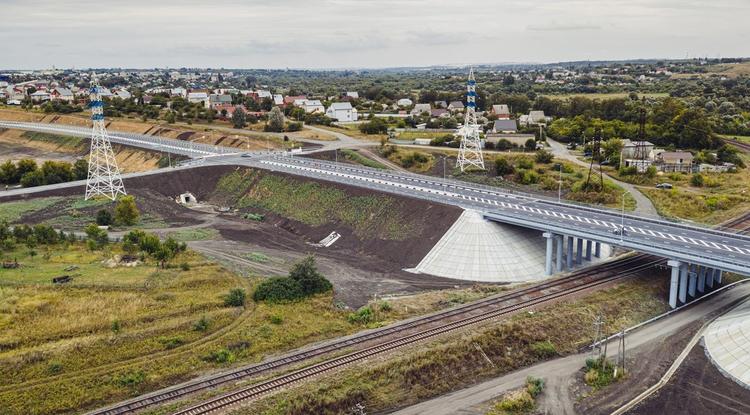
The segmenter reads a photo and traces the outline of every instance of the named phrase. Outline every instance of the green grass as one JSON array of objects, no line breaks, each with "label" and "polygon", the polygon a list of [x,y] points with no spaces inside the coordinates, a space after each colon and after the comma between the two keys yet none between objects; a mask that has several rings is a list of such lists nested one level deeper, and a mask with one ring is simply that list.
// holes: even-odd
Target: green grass
[{"label": "green grass", "polygon": [[27,214],[44,209],[55,204],[64,198],[58,197],[48,197],[46,198],[41,198],[0,203],[0,221],[6,221],[10,223],[17,221],[22,217]]},{"label": "green grass", "polygon": [[397,139],[402,140],[412,140],[420,138],[426,138],[431,139],[438,138],[442,137],[446,135],[454,135],[449,132],[441,132],[419,131],[406,131],[399,133]]},{"label": "green grass", "polygon": [[341,149],[340,151],[345,158],[349,160],[364,166],[373,168],[382,169],[388,169],[384,164],[361,155],[357,151],[349,149]]},{"label": "green grass", "polygon": [[212,239],[216,237],[219,233],[216,229],[210,228],[195,228],[193,229],[184,229],[169,233],[168,235],[174,239],[181,242],[186,241],[196,241]]},{"label": "green grass", "polygon": [[[275,305],[246,303],[245,308],[225,306],[223,296],[231,289],[240,287],[250,293],[261,277],[242,278],[190,251],[179,255],[172,263],[189,263],[189,272],[176,268],[160,269],[150,260],[136,267],[106,268],[101,261],[119,252],[119,247],[112,245],[104,252],[90,252],[81,244],[52,247],[49,252],[38,247],[36,256],[30,257],[25,246],[5,255],[17,258],[23,265],[20,269],[0,270],[0,375],[5,381],[0,386],[0,407],[3,414],[47,414],[80,412],[176,383],[222,367],[258,362],[266,356],[335,336],[352,333],[360,328],[347,322],[345,313],[334,306],[330,295],[317,296],[297,303]],[[52,286],[50,278],[63,273],[73,274],[73,281],[63,286]],[[62,270],[72,265],[80,268],[69,272]]]},{"label": "green grass", "polygon": [[251,261],[261,263],[265,263],[269,261],[271,259],[266,255],[261,253],[255,252],[250,252],[252,253],[245,254],[244,257]]},{"label": "green grass", "polygon": [[[352,228],[356,235],[363,238],[375,238],[393,240],[402,240],[417,232],[420,225],[405,219],[398,208],[398,201],[388,196],[379,195],[367,196],[352,196],[339,189],[293,178],[260,173],[249,170],[244,172],[238,171],[229,174],[219,181],[233,184],[217,190],[212,198],[227,199],[234,202],[238,208],[256,208],[264,209],[311,226],[321,226],[339,221]],[[238,198],[241,190],[246,192]],[[226,197],[225,190],[231,197]]]}]

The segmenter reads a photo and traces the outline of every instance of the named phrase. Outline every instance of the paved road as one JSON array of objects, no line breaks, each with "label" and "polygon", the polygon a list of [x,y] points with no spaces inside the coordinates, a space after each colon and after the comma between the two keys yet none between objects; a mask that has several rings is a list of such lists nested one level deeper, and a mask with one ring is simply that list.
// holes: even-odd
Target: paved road
[{"label": "paved road", "polygon": [[[485,212],[486,219],[598,241],[664,257],[750,275],[750,236],[746,236],[662,220],[657,220],[631,215],[624,215],[619,211],[568,204],[520,193],[513,193],[500,189],[451,180],[445,181],[426,176],[388,171],[293,157],[242,159],[222,156],[215,161],[230,164],[238,163],[393,193],[476,209]],[[624,237],[614,233],[622,228],[626,230]]]},{"label": "paved road", "polygon": [[[651,201],[635,186],[629,183],[623,182],[613,178],[605,173],[604,174],[605,177],[627,190],[636,201],[635,213],[644,215],[656,218],[660,217],[657,210]],[[556,158],[566,160],[589,169],[589,164],[580,160],[574,155],[569,152],[566,146],[554,140],[548,138],[547,142],[550,146],[552,152]]]},{"label": "paved road", "polygon": [[[541,363],[506,375],[394,412],[393,415],[433,415],[476,414],[471,407],[493,399],[508,391],[522,386],[528,376],[547,378],[546,395],[553,394],[555,398],[543,400],[543,404],[550,405],[539,409],[543,412],[559,415],[574,415],[573,402],[567,392],[567,384],[583,366],[589,354],[577,354]],[[646,348],[656,343],[697,321],[701,320],[711,313],[742,299],[750,296],[750,284],[744,284],[710,298],[689,308],[646,326],[630,334],[627,339],[629,349]],[[614,342],[609,344],[609,350],[616,350],[618,344]]]}]

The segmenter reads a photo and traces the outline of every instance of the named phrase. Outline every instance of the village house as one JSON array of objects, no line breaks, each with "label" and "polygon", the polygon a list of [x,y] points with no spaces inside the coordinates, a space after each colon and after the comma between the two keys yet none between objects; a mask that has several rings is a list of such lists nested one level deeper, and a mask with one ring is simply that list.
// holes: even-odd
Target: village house
[{"label": "village house", "polygon": [[694,159],[693,155],[690,152],[680,151],[673,152],[665,151],[658,154],[656,161],[657,166],[661,171],[668,172],[679,172],[688,173],[692,172],[693,159]]},{"label": "village house", "polygon": [[422,114],[423,113],[427,113],[428,115],[431,111],[431,105],[429,104],[418,103],[417,105],[416,103],[410,114],[413,116],[418,116]]},{"label": "village house", "polygon": [[[326,111],[320,100],[303,100],[299,106],[304,109],[306,113],[325,113]],[[295,101],[295,105],[297,105],[297,101]]]},{"label": "village house", "polygon": [[518,131],[517,125],[515,120],[507,119],[500,119],[495,121],[492,128],[492,132],[495,133],[512,134]]},{"label": "village house", "polygon": [[492,105],[491,114],[492,114],[498,117],[498,119],[509,119],[510,117],[510,111],[508,105],[504,104],[495,104],[497,105]]},{"label": "village house", "polygon": [[232,103],[232,99],[231,95],[227,95],[211,94],[205,102],[204,100],[204,104],[207,109],[216,109],[216,107],[223,105],[230,104]]},{"label": "village house", "polygon": [[73,92],[69,89],[60,87],[56,87],[51,91],[50,95],[50,99],[55,100],[67,102],[73,102],[75,99]]},{"label": "village house", "polygon": [[463,102],[459,101],[451,101],[447,108],[450,112],[463,111],[465,107],[464,106]]},{"label": "village house", "polygon": [[397,106],[400,107],[410,107],[413,105],[413,101],[411,99],[407,98],[402,98],[397,101]]},{"label": "village house", "polygon": [[205,92],[190,92],[187,96],[188,102],[193,103],[201,103],[205,106],[208,101],[208,94]]},{"label": "village house", "polygon": [[451,116],[450,112],[447,109],[443,108],[434,108],[436,109],[432,109],[430,113],[431,117],[436,118],[447,118]]},{"label": "village house", "polygon": [[357,110],[348,102],[339,102],[335,103],[332,103],[326,111],[326,116],[333,119],[337,120],[341,122],[348,122],[357,121],[358,117]]}]

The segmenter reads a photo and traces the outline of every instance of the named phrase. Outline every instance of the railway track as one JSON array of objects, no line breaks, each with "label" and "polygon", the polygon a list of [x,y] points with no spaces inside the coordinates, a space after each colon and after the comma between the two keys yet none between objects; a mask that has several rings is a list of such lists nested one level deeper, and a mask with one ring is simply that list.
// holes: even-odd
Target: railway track
[{"label": "railway track", "polygon": [[[612,261],[593,270],[583,270],[533,286],[493,296],[468,304],[441,311],[381,329],[356,335],[293,353],[261,363],[202,378],[126,401],[113,406],[90,412],[89,415],[112,415],[129,413],[223,385],[301,363],[330,354],[372,342],[380,342],[372,346],[304,368],[216,398],[181,411],[177,415],[191,415],[208,413],[237,403],[254,399],[292,384],[353,363],[384,353],[524,309],[553,301],[572,294],[584,292],[633,275],[665,260],[644,253],[631,256]],[[726,222],[722,226],[746,232],[750,229],[750,212]]]},{"label": "railway track", "polygon": [[734,140],[730,139],[724,139],[724,143],[732,145],[736,147],[737,147],[746,152],[750,152],[750,143],[735,139]]}]

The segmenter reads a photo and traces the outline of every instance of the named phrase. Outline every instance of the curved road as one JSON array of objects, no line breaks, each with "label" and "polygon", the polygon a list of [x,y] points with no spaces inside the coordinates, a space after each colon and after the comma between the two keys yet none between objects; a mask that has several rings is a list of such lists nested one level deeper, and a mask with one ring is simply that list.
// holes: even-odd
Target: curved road
[{"label": "curved road", "polygon": [[[656,218],[660,217],[657,210],[649,199],[635,186],[629,183],[623,182],[613,178],[605,173],[602,173],[605,177],[627,190],[636,201],[635,213]],[[590,164],[582,161],[575,156],[569,153],[565,145],[564,145],[547,137],[547,143],[550,145],[553,155],[557,158],[572,162],[588,169]]]}]

